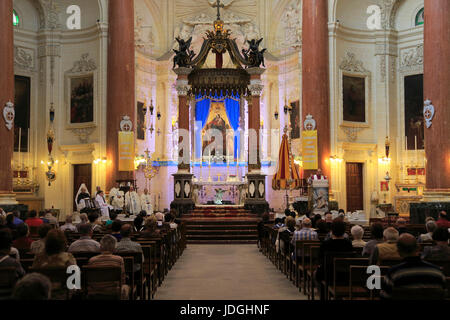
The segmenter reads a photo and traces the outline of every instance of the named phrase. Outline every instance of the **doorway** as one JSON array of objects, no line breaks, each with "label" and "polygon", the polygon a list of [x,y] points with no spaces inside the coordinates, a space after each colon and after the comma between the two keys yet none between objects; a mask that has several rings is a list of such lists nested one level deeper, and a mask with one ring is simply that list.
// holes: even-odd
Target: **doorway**
[{"label": "doorway", "polygon": [[73,166],[74,172],[74,183],[73,188],[74,192],[73,197],[74,201],[73,202],[74,211],[76,211],[77,210],[75,202],[75,198],[79,188],[82,183],[84,183],[87,187],[88,191],[91,195],[91,197],[93,197],[92,192],[92,187],[91,189],[92,183],[92,168],[91,164],[77,164]]},{"label": "doorway", "polygon": [[363,163],[350,163],[346,163],[346,183],[347,205],[347,211],[353,212],[357,210],[364,210],[364,201],[363,178]]}]

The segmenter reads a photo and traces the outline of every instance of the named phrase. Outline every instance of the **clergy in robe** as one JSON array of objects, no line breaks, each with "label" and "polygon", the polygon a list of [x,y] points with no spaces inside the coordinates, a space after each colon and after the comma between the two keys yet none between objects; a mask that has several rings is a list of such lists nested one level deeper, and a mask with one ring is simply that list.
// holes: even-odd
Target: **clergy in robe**
[{"label": "clergy in robe", "polygon": [[106,203],[104,196],[104,194],[102,190],[98,190],[97,194],[95,199],[99,206],[101,211],[102,217],[107,217],[105,218],[110,219],[109,213],[109,209],[112,209],[112,207]]},{"label": "clergy in robe", "polygon": [[[117,211],[122,211],[124,207],[125,201],[124,191],[117,190],[112,199],[111,204],[112,205],[114,210]],[[110,195],[111,197],[111,194]]]},{"label": "clergy in robe", "polygon": [[148,189],[146,188],[140,198],[141,198],[141,209],[144,211],[146,211],[147,215],[152,215],[153,213],[153,207],[151,203],[151,195],[148,193]]},{"label": "clergy in robe", "polygon": [[130,190],[125,194],[125,204],[127,211],[131,214],[138,215],[141,210],[141,201],[139,196],[136,191],[135,191],[133,186],[130,186]]},{"label": "clergy in robe", "polygon": [[76,195],[75,201],[78,213],[86,207],[86,205],[84,200],[86,199],[90,199],[90,195],[85,184],[83,183],[82,183]]}]

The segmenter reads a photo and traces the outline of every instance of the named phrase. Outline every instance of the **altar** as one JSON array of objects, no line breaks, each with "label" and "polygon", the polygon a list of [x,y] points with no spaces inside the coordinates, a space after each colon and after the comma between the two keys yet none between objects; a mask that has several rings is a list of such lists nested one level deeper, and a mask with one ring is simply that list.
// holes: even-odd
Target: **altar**
[{"label": "altar", "polygon": [[[247,181],[193,181],[193,199],[196,206],[207,205],[232,205],[243,206],[245,203]],[[222,197],[218,197],[219,194]],[[221,203],[218,202],[219,199]]]}]

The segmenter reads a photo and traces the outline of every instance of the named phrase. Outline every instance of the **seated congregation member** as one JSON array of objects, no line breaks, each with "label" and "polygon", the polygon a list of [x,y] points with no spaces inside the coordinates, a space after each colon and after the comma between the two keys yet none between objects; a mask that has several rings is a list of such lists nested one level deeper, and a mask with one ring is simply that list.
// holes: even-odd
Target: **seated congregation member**
[{"label": "seated congregation member", "polygon": [[318,236],[326,236],[328,233],[329,232],[328,227],[325,221],[321,219],[319,219],[316,223],[316,231],[318,234]]},{"label": "seated congregation member", "polygon": [[17,236],[16,240],[13,241],[13,247],[14,247],[19,250],[29,250],[33,241],[30,236],[29,228],[27,224],[24,223],[18,226],[17,227]]},{"label": "seated congregation member", "polygon": [[178,225],[179,224],[175,223],[175,216],[170,213],[166,215],[165,218],[166,225],[168,225],[170,229],[176,229]]},{"label": "seated congregation member", "polygon": [[39,214],[39,218],[44,222],[42,223],[47,223],[48,225],[49,221],[49,220],[45,218],[46,212],[44,211],[40,211]]},{"label": "seated congregation member", "polygon": [[[399,298],[403,298],[396,295],[396,290],[401,289],[416,292],[419,294],[421,290],[428,289],[434,289],[438,293],[444,294],[446,283],[446,279],[439,267],[424,261],[419,256],[417,243],[415,237],[408,233],[404,233],[399,238],[396,244],[399,254],[403,260],[400,264],[396,265],[389,269],[382,283],[381,297],[386,299]],[[425,295],[417,298],[423,299],[430,298]]]},{"label": "seated congregation member", "polygon": [[388,227],[388,228],[384,230],[383,234],[384,242],[377,244],[369,259],[370,264],[375,265],[375,264],[379,265],[383,260],[400,260],[401,258],[398,251],[397,242],[399,237],[399,233],[396,229],[392,227]]},{"label": "seated congregation member", "polygon": [[59,225],[57,218],[53,215],[51,211],[47,211],[45,215],[45,217],[48,221],[48,223],[56,226],[57,228]]},{"label": "seated congregation member", "polygon": [[45,240],[47,235],[50,230],[52,230],[52,226],[48,224],[42,224],[38,229],[39,240],[35,241],[31,244],[30,251],[31,253],[36,255],[44,252],[45,248]]},{"label": "seated congregation member", "polygon": [[284,223],[283,223],[281,218],[276,218],[275,221],[275,225],[274,223],[273,229],[277,230],[284,227],[285,226]]},{"label": "seated congregation member", "polygon": [[302,248],[296,248],[296,241],[302,241],[307,240],[311,241],[314,240],[318,240],[318,236],[317,232],[312,229],[312,223],[310,219],[308,218],[304,218],[300,230],[296,230],[293,235],[291,243],[293,244],[295,248],[294,253],[294,259],[295,257],[302,254],[301,249]]},{"label": "seated congregation member", "polygon": [[37,213],[35,210],[31,210],[28,214],[28,218],[25,221],[26,224],[30,227],[38,227],[44,223],[42,220],[37,217]]},{"label": "seated congregation member", "polygon": [[1,230],[0,231],[0,267],[15,267],[16,273],[16,277],[17,279],[23,276],[25,272],[21,265],[19,260],[10,256],[11,251],[12,247],[12,231],[6,228]]},{"label": "seated congregation member", "polygon": [[25,222],[18,217],[20,217],[20,213],[19,211],[15,211],[13,212],[14,218],[14,219],[13,223],[17,226],[24,223]]},{"label": "seated congregation member", "polygon": [[324,216],[325,223],[327,224],[328,230],[329,231],[331,231],[331,226],[333,222],[333,220],[332,213],[330,212],[326,212]]},{"label": "seated congregation member", "polygon": [[99,214],[95,211],[92,212],[88,214],[89,225],[91,226],[92,232],[102,232],[103,230],[101,223],[99,220]]},{"label": "seated congregation member", "polygon": [[[349,252],[349,253],[353,251],[352,243],[349,239],[344,237],[346,226],[345,222],[340,218],[336,218],[331,225],[331,235],[330,239],[325,239],[320,246],[319,253],[319,265],[316,272],[316,279],[319,284],[325,278],[325,268],[327,271],[327,276],[328,280],[332,276],[331,269],[328,264],[331,262],[327,261],[327,266],[325,266],[325,258],[327,254],[335,252]],[[324,291],[321,292],[321,297],[324,297]]]},{"label": "seated congregation member", "polygon": [[122,236],[121,235],[120,230],[121,232],[122,222],[119,220],[117,219],[112,223],[111,228],[111,235],[115,237],[117,241],[121,241]]},{"label": "seated congregation member", "polygon": [[79,226],[80,239],[75,241],[69,246],[68,251],[69,252],[100,252],[100,243],[92,239],[92,234],[93,234],[91,225],[87,224],[86,224]]},{"label": "seated congregation member", "polygon": [[143,230],[140,234],[141,237],[150,238],[155,237],[159,237],[160,235],[160,230],[158,230],[157,225],[157,221],[155,216],[150,216],[145,220],[144,227],[145,225],[144,232]]},{"label": "seated congregation member", "polygon": [[407,221],[403,218],[399,218],[396,223],[398,232],[399,232],[399,235],[404,234],[402,233],[407,233],[406,222]]},{"label": "seated congregation member", "polygon": [[144,218],[143,217],[139,215],[134,220],[134,222],[133,231],[138,233],[142,231],[144,228],[143,224],[144,220]]},{"label": "seated congregation member", "polygon": [[[144,258],[141,245],[139,243],[132,241],[130,237],[132,233],[133,227],[129,224],[124,224],[121,228],[120,232],[121,236],[121,240],[117,243],[116,247],[115,252],[138,252],[142,253],[142,261],[144,261]],[[135,264],[134,266],[135,268],[135,272],[140,270],[141,266],[139,264]]]},{"label": "seated congregation member", "polygon": [[278,238],[280,242],[280,248],[282,251],[288,248],[288,243],[289,245],[291,234],[292,236],[295,231],[296,222],[295,220],[292,216],[288,216],[286,219],[286,226],[278,230]]},{"label": "seated congregation member", "polygon": [[51,292],[52,286],[51,282],[49,278],[39,273],[32,273],[26,275],[21,279],[17,282],[14,288],[12,298],[13,300],[30,301],[42,301],[51,299]]},{"label": "seated congregation member", "polygon": [[450,228],[450,221],[448,219],[447,212],[445,211],[441,211],[439,214],[439,218],[437,222],[436,223],[438,227],[449,228]]},{"label": "seated congregation member", "polygon": [[309,218],[305,218],[302,222],[302,228],[299,230],[294,232],[292,240],[292,243],[295,243],[295,241],[308,240],[318,240],[318,236],[317,232],[312,229],[312,223],[310,219]]},{"label": "seated congregation member", "polygon": [[357,225],[356,225],[351,228],[351,234],[353,239],[352,244],[353,247],[356,248],[361,248],[365,247],[366,243],[366,242],[362,240],[364,234],[364,230],[361,226]]},{"label": "seated congregation member", "polygon": [[118,288],[112,284],[111,285],[102,283],[94,286],[88,289],[90,294],[109,294],[116,289],[120,289],[121,293],[122,299],[126,299],[128,296],[128,292],[129,288],[125,283],[126,277],[125,272],[124,261],[122,257],[112,254],[115,250],[117,242],[116,238],[111,235],[104,235],[100,242],[101,246],[101,254],[93,257],[89,259],[88,266],[97,266],[104,267],[117,266],[121,268],[122,272],[122,288]]},{"label": "seated congregation member", "polygon": [[79,232],[79,228],[80,226],[85,224],[89,224],[88,215],[85,213],[81,213],[80,216],[80,223],[79,223],[76,225],[77,229],[78,233]]},{"label": "seated congregation member", "polygon": [[165,214],[161,212],[157,212],[155,215],[157,221],[163,221],[165,216]]},{"label": "seated congregation member", "polygon": [[436,245],[430,246],[425,246],[422,256],[423,259],[429,261],[450,261],[450,248],[448,243],[449,239],[449,232],[447,228],[437,228],[433,233],[433,239]]},{"label": "seated congregation member", "polygon": [[14,221],[15,217],[13,213],[8,213],[6,217],[6,222],[5,226],[11,230],[12,231],[14,231],[17,227],[18,226],[14,224]]},{"label": "seated congregation member", "polygon": [[53,229],[48,232],[45,243],[45,249],[43,253],[36,255],[33,263],[32,268],[36,268],[38,269],[42,268],[61,267],[66,268],[71,265],[76,265],[76,261],[72,254],[65,251],[67,246],[67,242],[66,238],[64,234],[61,230],[57,229]]},{"label": "seated congregation member", "polygon": [[[344,221],[344,224],[347,224],[346,220],[344,220],[346,219],[342,217],[338,217],[333,220],[332,219],[333,223],[336,219],[340,219],[343,223]],[[327,235],[326,234],[325,240],[330,239],[332,235],[331,229],[328,230],[330,230]],[[350,238],[348,234],[345,231],[343,237],[347,239],[349,239]]]},{"label": "seated congregation member", "polygon": [[116,219],[117,219],[118,215],[117,211],[111,211],[109,215],[110,216],[110,220],[109,218],[105,223],[105,227],[107,228],[111,227],[111,226]]},{"label": "seated congregation member", "polygon": [[76,232],[78,231],[76,226],[71,222],[73,222],[72,217],[72,215],[68,215],[65,220],[65,224],[60,227],[60,230],[64,232]]},{"label": "seated congregation member", "polygon": [[382,224],[378,222],[374,222],[370,227],[371,232],[372,240],[368,241],[366,245],[364,247],[362,252],[362,256],[366,257],[370,257],[375,249],[377,244],[382,243],[383,241],[383,233],[384,229]]},{"label": "seated congregation member", "polygon": [[322,218],[323,217],[319,214],[315,214],[312,218],[312,226],[313,228],[317,228],[317,222],[321,220],[323,221]]},{"label": "seated congregation member", "polygon": [[433,232],[437,229],[437,225],[435,221],[429,220],[431,221],[427,221],[425,225],[427,232],[427,233],[419,235],[418,240],[419,243],[424,242],[428,242],[433,241],[432,236],[433,236]]}]

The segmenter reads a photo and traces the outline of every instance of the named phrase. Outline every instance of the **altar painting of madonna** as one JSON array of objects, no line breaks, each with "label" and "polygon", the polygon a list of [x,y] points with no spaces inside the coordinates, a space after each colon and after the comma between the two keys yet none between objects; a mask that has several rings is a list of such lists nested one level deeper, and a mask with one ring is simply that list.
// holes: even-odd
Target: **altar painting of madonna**
[{"label": "altar painting of madonna", "polygon": [[[207,122],[202,132],[202,148],[204,156],[209,156],[205,152],[205,148],[212,143],[216,144],[218,149],[221,147],[222,150],[213,150],[211,153],[211,156],[219,156],[221,152],[222,156],[232,155],[233,151],[234,141],[234,136],[229,134],[227,137],[227,132],[233,131],[228,118],[225,108],[224,103],[221,102],[217,103],[212,102],[211,107]],[[221,134],[221,141],[215,142],[216,137],[212,133],[209,136],[207,131],[211,129],[218,130]]]}]

